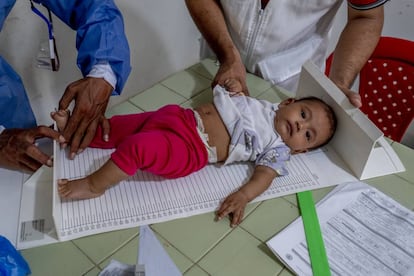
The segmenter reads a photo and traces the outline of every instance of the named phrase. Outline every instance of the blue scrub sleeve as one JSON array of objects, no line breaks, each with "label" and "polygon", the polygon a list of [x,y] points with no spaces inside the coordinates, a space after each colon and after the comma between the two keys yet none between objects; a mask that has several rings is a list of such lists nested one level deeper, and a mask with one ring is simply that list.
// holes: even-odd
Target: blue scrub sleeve
[{"label": "blue scrub sleeve", "polygon": [[[30,128],[36,126],[36,121],[32,110],[23,84],[19,76],[7,62],[4,58],[0,56],[0,125],[6,128]],[[15,3],[15,0],[0,0],[0,30],[2,27],[7,17]]]},{"label": "blue scrub sleeve", "polygon": [[20,78],[10,65],[0,56],[0,124],[6,128],[31,128],[36,126],[36,121],[32,110],[23,84]]},{"label": "blue scrub sleeve", "polygon": [[0,30],[2,29],[4,22],[9,13],[14,5],[16,1],[17,0],[1,0],[0,3]]},{"label": "blue scrub sleeve", "polygon": [[[125,84],[131,70],[130,61],[130,52],[128,42],[124,30],[124,25],[122,15],[113,0],[35,0],[35,2],[40,3],[48,8],[57,16],[70,27],[77,31],[76,44],[78,51],[77,63],[85,77],[91,70],[93,65],[106,62],[110,65],[116,76],[117,82],[115,89],[114,94],[120,94]],[[59,37],[55,33],[57,41],[59,45]]]}]

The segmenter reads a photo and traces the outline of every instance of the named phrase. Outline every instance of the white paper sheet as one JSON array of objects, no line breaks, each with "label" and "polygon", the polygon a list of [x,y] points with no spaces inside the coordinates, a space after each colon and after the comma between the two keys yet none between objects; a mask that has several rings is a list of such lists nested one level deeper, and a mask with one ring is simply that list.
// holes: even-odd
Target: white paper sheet
[{"label": "white paper sheet", "polygon": [[323,100],[333,108],[338,121],[337,128],[330,145],[335,151],[345,162],[357,178],[361,180],[400,172],[406,170],[394,151],[386,140],[384,139],[383,134],[368,118],[361,110],[352,106],[342,91],[314,65],[311,61],[307,61],[303,66],[296,96],[299,98],[310,96],[315,96]]},{"label": "white paper sheet", "polygon": [[[379,275],[389,276],[398,275],[414,275],[414,212],[406,208],[376,189],[362,182],[353,182],[338,186],[322,200],[317,205],[317,210],[332,275],[350,275],[354,276]],[[299,218],[266,243],[269,247],[291,270],[299,275],[312,275],[306,241],[301,218]]]},{"label": "white paper sheet", "polygon": [[[53,224],[51,205],[47,195],[51,200],[52,190],[52,178],[51,169],[46,167],[42,168],[32,175],[16,171],[8,170],[0,168],[0,216],[2,220],[0,224],[0,234],[4,236],[18,249],[23,249],[19,247],[19,241],[26,241],[30,244],[36,240],[40,240],[40,243],[35,242],[35,246],[47,243],[41,230],[40,234],[37,229],[47,230],[49,224]],[[52,141],[47,138],[41,138],[36,141],[40,149],[44,152],[49,155],[53,154]],[[45,185],[41,183],[44,179],[48,184],[47,192],[43,194]],[[31,179],[28,186],[25,182]]]},{"label": "white paper sheet", "polygon": [[[245,183],[252,172],[253,166],[248,163],[241,163],[227,166],[221,166],[210,165],[199,171],[186,177],[175,179],[167,179],[140,171],[134,176],[107,190],[103,196],[87,200],[60,200],[55,185],[53,215],[58,235],[60,240],[68,240],[88,235],[120,229],[165,221],[212,211],[218,207],[221,200]],[[267,199],[294,193],[300,191],[309,190],[338,184],[347,181],[352,181],[356,179],[345,170],[346,166],[328,148],[306,154],[294,155],[288,163],[289,176],[276,178],[268,190],[258,197],[255,201]],[[93,149],[89,148],[73,161],[66,158],[66,153],[62,150],[56,150],[56,168],[55,179],[64,178],[74,179],[90,173],[102,165],[109,157],[112,150]]]},{"label": "white paper sheet", "polygon": [[158,276],[162,276],[166,275],[171,276],[182,276],[182,274],[170,257],[161,244],[149,226],[144,225],[140,227],[140,232],[138,258],[137,265],[144,265],[145,275]]},{"label": "white paper sheet", "polygon": [[0,193],[1,197],[0,202],[0,216],[1,220],[0,229],[0,235],[6,237],[15,247],[17,242],[17,238],[20,207],[21,193],[25,177],[23,173],[21,173],[14,171],[3,169],[0,168]]},{"label": "white paper sheet", "polygon": [[100,273],[99,276],[146,276],[144,275],[153,276],[182,276],[182,274],[170,257],[154,233],[148,225],[140,225],[139,239],[138,256],[136,265],[125,264],[113,259]]},{"label": "white paper sheet", "polygon": [[18,227],[17,244],[16,246],[19,250],[47,244],[53,243],[58,241],[53,219],[52,214],[52,206],[53,184],[51,180],[53,179],[52,173],[52,169],[44,166],[37,171],[24,183],[21,195],[21,200],[19,214],[19,224],[15,225]]}]

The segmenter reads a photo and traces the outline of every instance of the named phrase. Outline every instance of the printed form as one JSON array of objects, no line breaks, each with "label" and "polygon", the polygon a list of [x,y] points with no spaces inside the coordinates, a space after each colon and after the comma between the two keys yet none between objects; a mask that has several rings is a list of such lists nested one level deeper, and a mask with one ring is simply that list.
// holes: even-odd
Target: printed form
[{"label": "printed form", "polygon": [[[252,173],[253,167],[251,163],[240,163],[227,166],[209,165],[199,171],[188,176],[177,179],[167,179],[148,173],[140,171],[125,181],[108,189],[102,197],[85,200],[61,200],[56,191],[56,185],[52,185],[54,189],[53,217],[59,240],[68,240],[88,235],[120,229],[165,221],[213,211],[218,207],[221,200],[244,184]],[[329,176],[316,173],[327,169],[324,164],[312,159],[319,159],[322,153],[329,162],[329,167],[335,166],[334,155],[326,157],[324,152],[318,150],[309,154],[294,155],[288,163],[289,176],[276,177],[269,189],[254,201],[258,201],[303,191],[339,184],[344,179],[339,177],[342,173],[348,182],[356,179],[347,172],[338,170],[336,174]],[[108,159],[113,150],[105,150],[88,148],[74,160],[67,159],[63,150],[56,150],[54,180],[61,178],[75,179],[90,174],[104,164]],[[342,164],[337,167],[347,167]]]},{"label": "printed form", "polygon": [[[332,275],[350,275],[354,276],[379,275],[389,276],[398,275],[414,275],[414,212],[404,207],[386,195],[374,188],[362,182],[353,182],[342,184],[337,187],[316,205],[330,268]],[[270,249],[294,272],[299,275],[312,275],[312,271],[309,258],[302,220],[299,218],[266,243]]]}]

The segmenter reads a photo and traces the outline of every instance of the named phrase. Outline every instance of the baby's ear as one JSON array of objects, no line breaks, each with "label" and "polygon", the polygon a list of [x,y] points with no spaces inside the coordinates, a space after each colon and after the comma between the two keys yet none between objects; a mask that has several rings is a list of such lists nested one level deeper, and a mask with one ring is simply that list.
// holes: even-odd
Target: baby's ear
[{"label": "baby's ear", "polygon": [[289,98],[284,100],[278,105],[281,107],[286,106],[296,101],[295,100],[294,98]]}]

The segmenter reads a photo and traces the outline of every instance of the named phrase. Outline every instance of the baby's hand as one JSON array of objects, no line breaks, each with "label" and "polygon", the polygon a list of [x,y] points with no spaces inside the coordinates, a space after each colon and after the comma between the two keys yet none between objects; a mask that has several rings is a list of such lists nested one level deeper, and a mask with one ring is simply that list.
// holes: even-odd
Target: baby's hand
[{"label": "baby's hand", "polygon": [[217,217],[217,220],[220,220],[226,216],[231,214],[232,215],[231,220],[231,227],[234,227],[241,223],[242,219],[243,219],[245,206],[246,206],[248,202],[248,198],[247,197],[244,193],[240,191],[236,191],[227,197],[221,205],[219,209],[216,213]]},{"label": "baby's hand", "polygon": [[227,79],[224,83],[224,85],[225,89],[229,92],[230,96],[243,96],[245,95],[243,91],[242,90],[242,86],[240,82],[234,79]]}]

